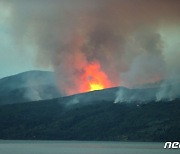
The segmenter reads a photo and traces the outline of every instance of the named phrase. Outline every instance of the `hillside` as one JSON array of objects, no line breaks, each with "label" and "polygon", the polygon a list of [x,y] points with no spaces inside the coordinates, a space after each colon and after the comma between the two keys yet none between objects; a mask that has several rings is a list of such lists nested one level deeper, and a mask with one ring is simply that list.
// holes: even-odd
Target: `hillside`
[{"label": "hillside", "polygon": [[[124,87],[117,87],[73,95],[62,97],[57,88],[56,85],[54,76],[52,72],[35,71],[31,71],[0,79],[0,139],[45,140],[102,140],[135,141],[180,141],[180,102],[179,95],[170,102],[169,95],[162,100],[157,102],[156,99],[156,95],[160,88],[158,84],[141,87],[137,87],[133,89],[129,89]],[[171,92],[171,84],[165,87],[165,94]],[[177,90],[179,89],[180,84],[176,84]]]},{"label": "hillside", "polygon": [[[9,104],[29,102],[33,101],[44,100],[62,97],[64,92],[60,92],[57,86],[56,80],[53,72],[43,71],[30,71],[11,76],[0,79],[0,105]],[[141,86],[130,89],[123,87],[116,87],[95,91],[84,93],[73,95],[74,96],[63,97],[63,102],[70,103],[77,103],[86,101],[87,102],[104,101],[127,102],[133,102],[144,103],[157,100],[157,97],[159,94],[162,95],[158,100],[164,99],[168,100],[172,100],[178,98],[180,98],[179,94],[180,84],[175,82],[173,85],[167,84],[162,88],[161,83],[155,83],[153,84],[141,85]]]},{"label": "hillside", "polygon": [[50,99],[54,98],[59,97],[61,96],[56,85],[54,74],[52,72],[44,71],[29,71],[27,72],[26,72],[11,76],[0,79],[0,105],[7,104],[19,103],[23,102],[39,100]]},{"label": "hillside", "polygon": [[55,100],[32,102],[19,104],[5,105],[0,107],[0,139],[17,139],[56,140],[103,140],[138,141],[180,141],[180,100],[176,100],[169,102],[152,102],[145,104],[137,105],[137,103],[119,103],[115,104],[111,101],[99,101],[91,103],[86,103],[86,102],[69,105],[62,101],[62,99],[53,99]]}]

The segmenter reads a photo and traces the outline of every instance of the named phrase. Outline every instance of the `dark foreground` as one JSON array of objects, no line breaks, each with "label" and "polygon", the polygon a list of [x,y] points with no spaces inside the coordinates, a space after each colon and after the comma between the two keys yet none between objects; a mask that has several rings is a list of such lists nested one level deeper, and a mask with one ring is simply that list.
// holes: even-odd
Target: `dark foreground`
[{"label": "dark foreground", "polygon": [[147,104],[143,104],[137,105],[137,103],[131,104],[115,104],[109,101],[99,101],[91,103],[82,102],[75,104],[71,104],[63,103],[63,101],[58,99],[53,100],[28,103],[5,105],[0,107],[0,139],[7,139],[12,140],[16,139],[25,140],[75,140],[114,141],[159,141],[163,142],[168,141],[180,141],[180,101],[176,100],[168,102],[151,102]]}]

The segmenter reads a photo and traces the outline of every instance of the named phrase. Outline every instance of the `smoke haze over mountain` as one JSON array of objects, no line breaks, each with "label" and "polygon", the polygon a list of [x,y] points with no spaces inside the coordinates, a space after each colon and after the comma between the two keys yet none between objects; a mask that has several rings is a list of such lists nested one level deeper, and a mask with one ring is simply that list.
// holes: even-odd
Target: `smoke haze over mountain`
[{"label": "smoke haze over mountain", "polygon": [[[46,68],[53,68],[56,73],[61,91],[68,95],[85,91],[81,85],[85,85],[92,77],[88,75],[84,77],[87,67],[94,65],[99,67],[95,71],[103,72],[107,83],[105,87],[121,86],[132,87],[144,84],[157,82],[163,80],[162,86],[161,90],[157,93],[157,101],[167,96],[172,98],[178,94],[179,88],[175,83],[178,83],[180,79],[180,64],[179,60],[180,54],[180,27],[180,1],[178,0],[122,0],[94,0],[90,1],[86,0],[36,0],[4,0],[0,0],[0,6],[2,14],[0,18],[5,19],[0,22],[0,25],[9,26],[6,30],[16,45],[13,52],[29,52],[34,58],[37,65]],[[171,85],[171,88],[167,90],[167,85]],[[0,32],[5,37],[8,34]],[[116,96],[121,96],[121,91]]]}]

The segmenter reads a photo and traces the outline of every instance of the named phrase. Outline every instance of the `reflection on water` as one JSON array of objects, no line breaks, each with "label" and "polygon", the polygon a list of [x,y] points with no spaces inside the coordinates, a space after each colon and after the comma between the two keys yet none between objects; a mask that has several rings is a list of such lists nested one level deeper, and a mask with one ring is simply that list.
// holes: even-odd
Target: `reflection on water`
[{"label": "reflection on water", "polygon": [[162,143],[156,143],[136,142],[97,142],[91,141],[93,142],[87,141],[5,141],[1,140],[0,143],[0,154],[179,154],[180,150],[175,150],[163,149],[164,144]]}]

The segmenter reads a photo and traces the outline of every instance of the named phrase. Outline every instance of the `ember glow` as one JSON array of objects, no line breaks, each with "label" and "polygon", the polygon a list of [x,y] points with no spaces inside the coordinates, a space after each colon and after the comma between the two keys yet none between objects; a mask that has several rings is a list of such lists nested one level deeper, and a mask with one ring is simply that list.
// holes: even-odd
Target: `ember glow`
[{"label": "ember glow", "polygon": [[94,63],[87,65],[87,66],[84,71],[84,74],[82,75],[82,79],[84,82],[82,89],[82,91],[86,92],[89,91],[100,90],[106,88],[112,87],[113,84],[111,82],[108,78],[109,77],[105,74],[106,73],[102,71],[99,63],[98,62],[94,62]]}]

